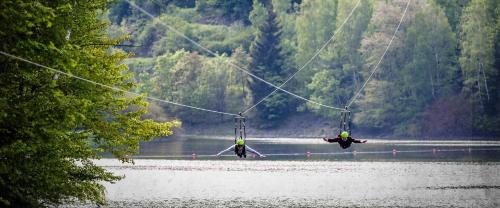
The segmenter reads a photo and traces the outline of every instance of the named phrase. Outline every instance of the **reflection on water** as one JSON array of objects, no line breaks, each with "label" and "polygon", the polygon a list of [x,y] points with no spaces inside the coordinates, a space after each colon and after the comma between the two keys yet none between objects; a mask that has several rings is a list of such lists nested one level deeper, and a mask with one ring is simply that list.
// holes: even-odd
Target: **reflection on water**
[{"label": "reflection on water", "polygon": [[[234,156],[216,158],[212,155],[233,143],[230,139],[203,139],[183,138],[179,139],[166,139],[142,144],[140,154],[133,164],[122,164],[113,159],[104,159],[95,162],[118,175],[124,175],[125,179],[114,184],[105,184],[111,207],[330,207],[334,206],[351,207],[500,207],[500,156],[500,142],[477,142],[443,141],[436,142],[400,141],[372,141],[364,145],[355,144],[351,149],[343,150],[337,145],[324,143],[317,140],[293,139],[280,140],[276,139],[263,139],[247,141],[249,145],[269,156],[265,158],[240,159]],[[174,161],[169,157],[177,155]],[[196,154],[196,158],[191,158],[192,153]]]}]

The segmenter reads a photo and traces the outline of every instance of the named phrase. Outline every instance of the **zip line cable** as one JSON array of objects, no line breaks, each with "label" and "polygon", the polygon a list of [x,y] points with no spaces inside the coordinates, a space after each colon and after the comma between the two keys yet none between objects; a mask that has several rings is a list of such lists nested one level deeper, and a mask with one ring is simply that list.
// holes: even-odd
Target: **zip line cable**
[{"label": "zip line cable", "polygon": [[[283,83],[279,87],[251,73],[239,66],[229,61],[228,64],[267,84],[274,87],[276,89],[257,103],[243,112],[245,113],[252,109],[278,90],[280,90],[286,93],[294,96],[305,101],[310,102],[323,107],[339,110],[345,110],[341,108],[326,105],[310,100],[295,94],[281,88],[283,86],[289,81],[299,72],[302,70],[316,58],[325,47],[333,41],[336,35],[343,27],[348,20],[352,15],[355,9],[359,6],[360,0],[359,0],[348,16],[339,28],[334,33],[330,39],[319,49],[316,52],[304,65]],[[125,90],[100,83],[74,75],[25,59],[2,51],[0,51],[0,54],[32,64],[52,71],[58,73],[103,87],[133,95],[142,96],[141,94]],[[397,28],[381,58],[367,80],[350,102],[347,107],[351,105],[371,78],[377,69],[390,46],[403,20],[411,0],[409,0]],[[183,104],[152,97],[145,96],[144,98],[154,101],[185,107],[197,110],[226,115],[238,116],[238,114],[212,110]],[[217,54],[209,49],[208,49],[180,32],[174,28],[162,22],[160,23],[200,48],[212,55],[217,56]],[[142,12],[154,20],[159,20],[159,19],[146,11],[129,0],[126,0],[130,5]]]},{"label": "zip line cable", "polygon": [[[1,51],[0,50],[0,54],[15,59],[38,66],[39,67],[47,69],[57,73],[65,75],[69,77],[75,78],[89,83],[114,90],[138,96],[142,96],[142,95],[138,93],[132,92],[115,87],[107,85],[87,79],[74,75],[65,72],[49,67],[43,65],[23,58],[14,55]],[[238,116],[237,114],[230,113],[219,111],[212,110],[183,104],[171,101],[169,101],[152,97],[147,97],[146,95],[144,98],[155,101],[165,103],[171,104],[183,107],[185,107],[197,110],[221,114],[225,115]]]},{"label": "zip line cable", "polygon": [[[297,156],[308,155],[306,156],[315,155],[331,155],[354,154],[370,154],[401,153],[411,153],[434,152],[444,152],[465,151],[465,149],[432,149],[430,150],[409,150],[377,151],[343,152],[317,153],[313,152],[299,153],[286,153],[264,154],[267,156]],[[135,95],[137,96],[141,96],[141,94],[128,91],[100,83],[71,74],[49,67],[43,65],[20,57],[1,51],[0,50],[0,54],[15,59],[43,68],[47,69],[54,72],[65,75],[69,77],[77,79],[103,87],[122,92]],[[152,100],[166,103],[208,112],[223,114],[228,115],[237,116],[239,115],[235,114],[217,111],[191,106],[174,102],[151,97],[144,97],[151,100]],[[153,157],[164,158],[197,157],[218,157],[215,155],[198,155],[195,154],[191,155],[187,155],[153,156],[134,156],[131,158],[149,158]],[[469,151],[500,151],[500,149],[470,149],[469,147]],[[223,156],[233,156],[231,155],[220,155]]]},{"label": "zip line cable", "polygon": [[[357,4],[353,8],[349,14],[341,25],[333,34],[330,39],[326,41],[324,45],[318,49],[312,57],[298,70],[293,74],[284,82],[280,85],[277,87],[281,88],[288,82],[297,74],[301,71],[317,57],[330,43],[334,41],[337,33],[342,29],[345,24],[350,18],[358,6],[361,1],[362,0],[358,0]],[[277,92],[278,88],[276,88],[276,89],[263,98],[258,102],[252,106],[247,109],[243,111],[243,115],[249,111],[261,103],[269,97],[276,92]],[[341,108],[335,108],[338,110],[344,110]]]},{"label": "zip line cable", "polygon": [[[161,21],[159,21],[159,18],[153,15],[137,5],[133,2],[129,0],[125,0],[125,1],[138,10],[143,13],[147,16],[156,21],[167,28],[183,38],[187,40],[209,54],[214,56],[218,56],[218,54],[203,46],[194,40],[188,37],[173,27]],[[228,64],[241,71],[242,71],[247,74],[258,80],[263,82],[275,88],[284,92],[297,98],[317,105],[328,108],[334,109],[338,109],[339,108],[319,103],[308,99],[296,94],[289,91],[283,89],[257,76],[253,74],[246,69],[245,69],[230,61],[227,61]]]},{"label": "zip line cable", "polygon": [[411,1],[412,0],[408,0],[406,7],[403,14],[402,15],[398,25],[392,36],[392,37],[387,46],[384,52],[380,58],[378,62],[368,78],[362,86],[352,98],[351,101],[345,106],[348,108],[351,106],[360,94],[377,70],[381,62],[385,56],[393,41],[395,37],[398,30],[399,30],[400,26],[403,21],[410,3]]}]

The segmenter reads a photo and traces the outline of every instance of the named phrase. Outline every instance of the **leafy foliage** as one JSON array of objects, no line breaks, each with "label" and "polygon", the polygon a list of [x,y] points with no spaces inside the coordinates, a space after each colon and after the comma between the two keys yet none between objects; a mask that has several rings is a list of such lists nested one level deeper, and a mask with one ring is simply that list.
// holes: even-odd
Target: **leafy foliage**
[{"label": "leafy foliage", "polygon": [[458,0],[454,1],[442,0],[434,0],[437,5],[441,6],[441,7],[444,11],[447,17],[449,23],[453,31],[456,32],[458,31],[460,24],[460,19],[462,15],[463,11],[463,9],[467,6],[470,1],[471,0]]},{"label": "leafy foliage", "polygon": [[[0,55],[1,74],[0,79],[0,130],[2,137],[0,144],[0,206],[25,207],[36,207],[69,202],[77,200],[94,202],[100,204],[105,204],[104,189],[100,182],[104,181],[113,182],[120,178],[95,165],[91,160],[98,159],[101,153],[110,152],[122,161],[129,161],[128,156],[137,152],[139,141],[149,140],[155,137],[173,134],[171,129],[179,125],[179,121],[160,123],[149,120],[144,120],[140,117],[146,112],[147,103],[140,98],[129,98],[118,92],[65,76],[56,74],[45,69]],[[0,36],[2,40],[0,50],[88,79],[127,90],[132,87],[126,67],[117,63],[127,57],[125,53],[109,49],[109,45],[114,45],[121,41],[107,38],[104,32],[108,24],[98,19],[106,7],[106,1],[69,2],[65,1],[36,2],[16,0],[18,1],[1,1],[0,6],[1,17]]]},{"label": "leafy foliage", "polygon": [[[328,47],[324,51],[316,62],[318,66],[312,69],[317,72],[306,86],[309,90],[311,94],[311,98],[318,102],[335,106],[345,106],[361,83],[362,58],[358,50],[361,46],[362,35],[367,28],[372,12],[372,5],[367,1],[363,1],[352,15],[349,22],[346,23],[341,33],[337,34],[333,43]],[[336,23],[343,23],[357,2],[352,1],[339,1],[337,11],[338,11]],[[316,105],[308,103],[307,107],[315,112],[321,113],[326,115],[337,116],[339,112],[332,112],[331,110],[322,108]]]},{"label": "leafy foliage", "polygon": [[[128,64],[130,67],[135,69],[136,80],[143,83],[138,91],[145,92],[149,92],[151,96],[175,102],[186,104],[193,106],[225,112],[239,112],[245,107],[249,107],[251,100],[249,89],[243,83],[247,77],[235,69],[231,69],[227,62],[231,61],[243,67],[248,65],[248,56],[241,48],[237,48],[231,57],[222,56],[210,58],[182,50],[172,53],[167,53],[152,60],[141,58],[132,59]],[[211,122],[215,120],[227,120],[227,117],[220,117],[216,114],[208,114],[192,109],[187,109],[180,106],[163,106],[174,116],[184,120],[190,123]]]},{"label": "leafy foliage", "polygon": [[227,1],[225,0],[209,0],[205,1],[197,1],[196,9],[208,19],[212,19],[217,17],[227,19],[229,22],[240,21],[245,24],[249,24],[250,23],[248,18],[249,14],[252,9],[252,0]]},{"label": "leafy foliage", "polygon": [[[428,113],[440,106],[455,106],[445,103],[467,98],[467,103],[477,117],[468,129],[478,132],[499,132],[497,127],[499,109],[498,100],[499,77],[495,70],[500,64],[499,58],[498,7],[495,1],[467,0],[452,1],[428,0],[412,2],[393,43],[381,63],[378,71],[352,106],[355,126],[368,132],[391,133],[416,136],[430,131],[426,122],[438,122],[427,117]],[[158,79],[160,72],[148,71],[144,68],[157,66],[155,60],[166,54],[170,57],[180,51],[199,56],[201,70],[189,67],[194,73],[192,86],[177,94],[169,94],[171,99],[181,101],[182,93],[203,92],[200,99],[185,98],[186,102],[213,109],[230,109],[234,113],[240,111],[242,106],[234,108],[227,96],[223,105],[220,100],[207,97],[204,93],[225,94],[233,89],[241,89],[228,74],[236,74],[241,72],[221,72],[211,69],[215,59],[226,59],[241,47],[243,51],[249,51],[252,58],[249,66],[257,75],[277,85],[287,78],[287,74],[299,68],[328,40],[350,13],[357,1],[340,0],[318,1],[309,0],[299,1],[260,0],[231,2],[214,1],[196,1],[196,6],[180,6],[172,2],[166,2],[152,12],[165,22],[206,47],[223,55],[219,57],[212,57],[158,23],[147,20],[135,11],[125,15],[118,28],[113,28],[112,34],[131,32],[131,42],[144,47],[126,49],[150,58],[135,58],[129,66],[138,74],[142,92],[154,93],[156,88],[166,92],[173,91]],[[331,44],[287,85],[286,89],[318,102],[342,108],[366,80],[382,55],[398,23],[406,4],[407,0],[383,1],[361,0],[360,4]],[[308,103],[302,103],[283,95],[276,95],[259,104],[256,116],[261,127],[274,127],[290,113],[304,111],[337,119],[338,112]],[[245,107],[275,89],[255,79],[249,79],[247,94],[236,93],[238,99],[243,97]],[[205,116],[206,120],[200,120],[197,113],[166,107],[166,111],[189,122],[211,122],[212,116]],[[167,67],[175,67],[184,58],[174,58]],[[245,8],[240,17],[232,16],[236,8]],[[223,71],[234,69],[225,65],[224,61],[217,67]],[[279,23],[273,31],[269,22],[270,18]],[[218,85],[210,84],[207,80],[218,80]],[[146,0],[140,4],[148,9]],[[269,17],[269,10],[276,16]],[[218,88],[210,91],[207,86]],[[448,118],[460,118],[449,114]],[[257,41],[250,47],[252,39]],[[237,63],[243,66],[249,62]],[[198,80],[206,76],[206,81]],[[262,34],[274,34],[267,37]],[[441,133],[449,134],[452,130]]]},{"label": "leafy foliage", "polygon": [[461,48],[460,65],[462,69],[463,85],[462,91],[471,101],[471,106],[474,110],[475,116],[473,126],[477,129],[489,131],[498,131],[499,122],[498,115],[500,108],[499,102],[500,98],[500,89],[499,80],[500,74],[498,66],[498,38],[500,31],[497,23],[500,19],[499,2],[491,0],[492,1],[471,1],[469,5],[463,12],[460,37],[462,37]]}]

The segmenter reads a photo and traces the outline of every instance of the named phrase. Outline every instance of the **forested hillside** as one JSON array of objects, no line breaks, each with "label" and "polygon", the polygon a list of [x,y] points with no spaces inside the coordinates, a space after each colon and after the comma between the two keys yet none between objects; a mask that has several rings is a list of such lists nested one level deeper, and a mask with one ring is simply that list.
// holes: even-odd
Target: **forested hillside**
[{"label": "forested hillside", "polygon": [[[342,108],[348,104],[377,66],[377,71],[351,106],[354,127],[360,131],[411,136],[490,135],[498,135],[500,131],[500,45],[500,0],[420,0],[411,1],[391,46],[385,51],[406,8],[408,0],[361,0],[359,5],[357,0],[245,0],[237,1],[215,0],[145,0],[136,2],[137,6],[159,19],[153,19],[124,0],[111,4],[107,16],[112,24],[108,31],[112,37],[129,36],[119,47],[135,55],[124,61],[134,73],[139,87],[135,90],[153,97],[218,111],[236,113],[258,104],[245,114],[262,128],[278,128],[291,114],[308,113],[337,120],[339,111],[302,100],[281,91],[274,93],[262,102],[258,102],[272,92],[275,88],[237,69],[236,65],[275,85],[279,85],[308,62],[283,88],[307,99],[326,105]],[[186,123],[196,124],[222,122],[233,118],[171,105],[161,105],[165,116],[178,118]],[[217,54],[211,54],[167,27],[172,27],[189,38]],[[338,31],[335,38],[309,63],[310,58]]]}]

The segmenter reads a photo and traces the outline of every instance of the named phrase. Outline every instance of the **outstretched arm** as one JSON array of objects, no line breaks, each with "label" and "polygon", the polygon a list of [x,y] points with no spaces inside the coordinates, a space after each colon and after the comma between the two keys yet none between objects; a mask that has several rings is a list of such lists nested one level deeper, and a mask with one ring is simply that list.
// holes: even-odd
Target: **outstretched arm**
[{"label": "outstretched arm", "polygon": [[248,151],[258,155],[260,157],[264,157],[266,156],[258,152],[250,147],[246,145],[245,146],[245,147]]},{"label": "outstretched arm", "polygon": [[328,142],[331,143],[337,142],[341,139],[339,137],[335,138],[328,138],[324,137],[323,140]]},{"label": "outstretched arm", "polygon": [[365,143],[368,141],[366,140],[362,141],[360,140],[356,140],[351,138],[353,143]]},{"label": "outstretched arm", "polygon": [[224,153],[235,149],[234,148],[235,145],[231,145],[230,147],[218,153],[216,156],[219,156]]}]

